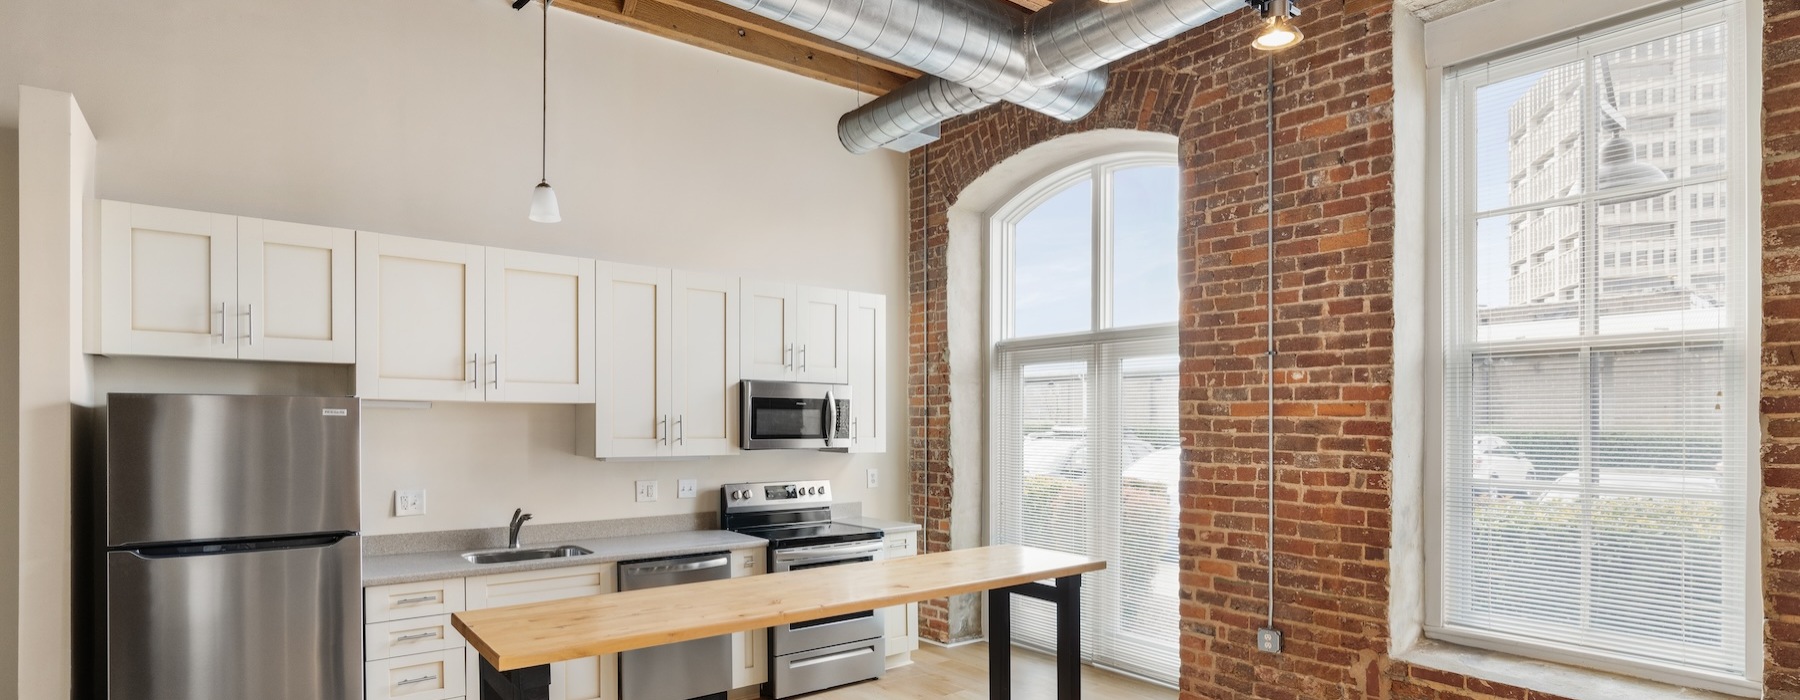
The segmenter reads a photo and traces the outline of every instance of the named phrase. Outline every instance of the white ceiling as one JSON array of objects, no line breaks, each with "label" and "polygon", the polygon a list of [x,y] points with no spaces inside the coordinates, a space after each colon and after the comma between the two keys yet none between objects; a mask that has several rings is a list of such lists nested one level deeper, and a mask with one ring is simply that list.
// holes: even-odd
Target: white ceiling
[{"label": "white ceiling", "polygon": [[1425,21],[1429,21],[1437,19],[1490,2],[1492,0],[1399,0],[1400,5]]}]

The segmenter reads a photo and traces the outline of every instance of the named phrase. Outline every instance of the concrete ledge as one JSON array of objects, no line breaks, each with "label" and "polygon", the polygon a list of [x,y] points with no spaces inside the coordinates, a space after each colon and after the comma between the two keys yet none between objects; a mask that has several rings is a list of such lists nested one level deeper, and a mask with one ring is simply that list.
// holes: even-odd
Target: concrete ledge
[{"label": "concrete ledge", "polygon": [[1404,663],[1579,700],[1741,700],[1738,696],[1641,679],[1588,668],[1567,665],[1426,639],[1393,659]]}]

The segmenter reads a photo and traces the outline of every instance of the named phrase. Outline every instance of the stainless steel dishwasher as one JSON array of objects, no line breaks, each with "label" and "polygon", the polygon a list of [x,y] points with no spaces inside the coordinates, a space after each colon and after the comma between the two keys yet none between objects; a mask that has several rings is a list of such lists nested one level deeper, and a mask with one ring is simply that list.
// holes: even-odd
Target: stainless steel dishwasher
[{"label": "stainless steel dishwasher", "polygon": [[[731,685],[731,635],[713,637],[625,652],[620,655],[621,700],[723,700]],[[620,591],[626,591],[730,578],[729,553],[720,552],[680,557],[624,562],[620,564]]]}]

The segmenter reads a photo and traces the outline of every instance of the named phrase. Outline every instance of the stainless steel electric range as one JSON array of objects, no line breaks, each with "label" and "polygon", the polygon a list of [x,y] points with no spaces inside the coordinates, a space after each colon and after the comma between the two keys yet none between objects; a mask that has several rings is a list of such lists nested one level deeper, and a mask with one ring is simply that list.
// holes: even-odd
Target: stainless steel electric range
[{"label": "stainless steel electric range", "polygon": [[[725,484],[721,490],[722,528],[769,540],[770,573],[872,561],[882,558],[882,530],[832,521],[830,481],[797,481]],[[872,610],[775,627],[770,631],[770,697],[779,699],[882,676],[885,668],[884,630],[881,618]]]}]

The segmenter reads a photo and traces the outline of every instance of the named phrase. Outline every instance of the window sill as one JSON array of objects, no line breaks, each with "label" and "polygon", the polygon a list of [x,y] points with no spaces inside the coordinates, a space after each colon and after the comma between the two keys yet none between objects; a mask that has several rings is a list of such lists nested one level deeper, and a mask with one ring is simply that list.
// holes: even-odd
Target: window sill
[{"label": "window sill", "polygon": [[1593,669],[1572,666],[1431,640],[1422,640],[1408,650],[1394,656],[1395,660],[1418,666],[1577,700],[1616,700],[1621,697],[1636,700],[1742,700],[1739,696],[1636,678]]}]

